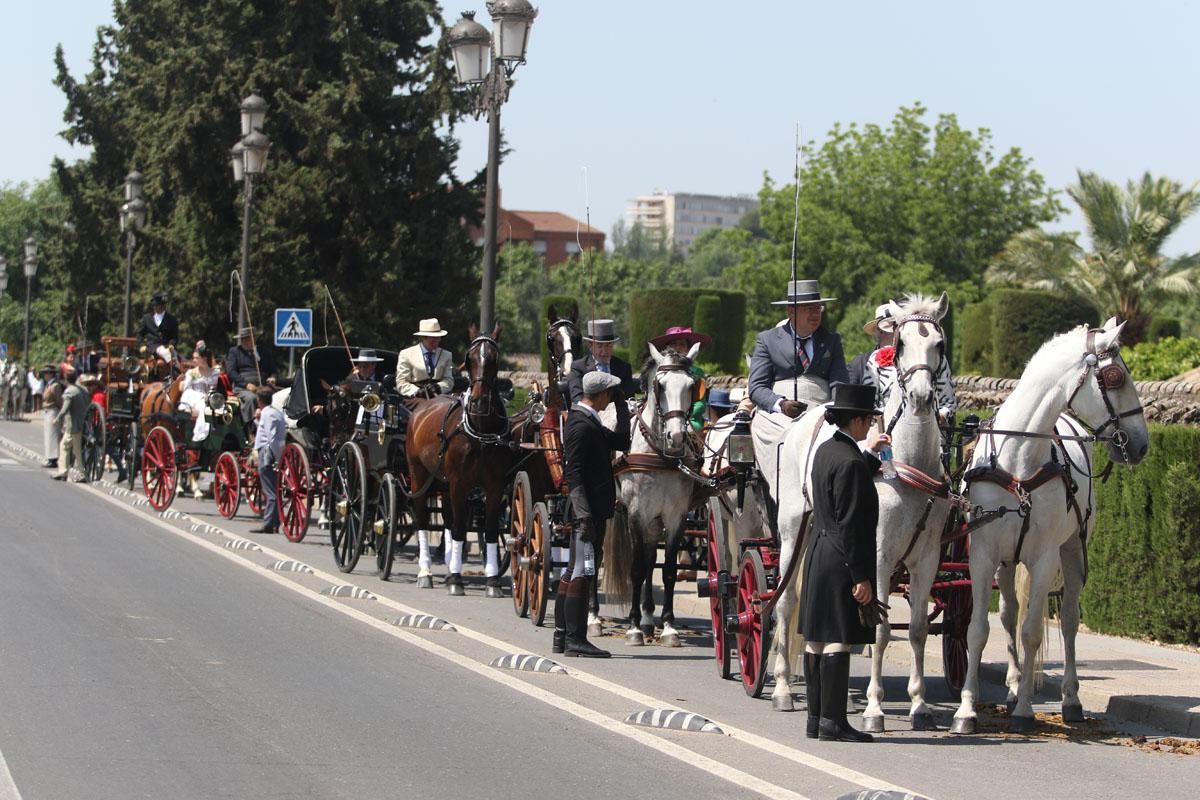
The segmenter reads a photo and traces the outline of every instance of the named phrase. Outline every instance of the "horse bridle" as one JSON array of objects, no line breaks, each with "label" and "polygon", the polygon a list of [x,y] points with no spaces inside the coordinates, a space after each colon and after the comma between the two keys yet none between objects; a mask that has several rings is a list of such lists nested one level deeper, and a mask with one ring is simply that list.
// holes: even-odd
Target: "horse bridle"
[{"label": "horse bridle", "polygon": [[688,372],[690,368],[690,362],[673,362],[656,365],[651,383],[654,383],[655,411],[652,431],[647,429],[640,413],[638,414],[639,427],[653,449],[663,458],[677,458],[665,455],[663,443],[665,438],[665,426],[668,421],[681,418],[686,421],[689,415],[689,409],[663,410],[662,405],[662,393],[658,390],[657,381],[659,372]]},{"label": "horse bridle", "polygon": [[572,321],[568,319],[559,319],[551,324],[547,330],[546,336],[547,350],[550,360],[554,367],[554,371],[559,380],[566,378],[562,373],[560,360],[554,354],[554,343],[556,335],[562,328],[566,327],[570,329],[572,333],[569,337],[571,341],[573,351],[575,336],[579,333],[576,324]]},{"label": "horse bridle", "polygon": [[944,337],[944,332],[938,320],[928,314],[911,314],[899,320],[894,326],[895,338],[895,351],[896,385],[901,393],[901,404],[896,414],[887,426],[886,433],[890,435],[903,414],[907,404],[907,392],[906,381],[918,373],[924,371],[929,373],[931,382],[936,383],[936,373],[935,368],[926,363],[920,363],[903,370],[900,369],[899,359],[903,349],[903,342],[900,334],[904,325],[912,323],[927,324],[931,326]]},{"label": "horse bridle", "polygon": [[[480,335],[474,339],[468,349],[466,358],[469,374],[472,358],[472,354],[477,353],[480,360],[480,371],[479,375],[471,377],[467,391],[464,404],[465,411],[464,418],[472,414],[480,416],[493,416],[492,401],[494,392],[492,384],[488,381],[484,374],[483,361],[483,351],[486,346],[490,346],[496,350],[498,362],[499,348],[498,343],[491,337]],[[477,384],[482,384],[486,390],[482,398],[471,397],[472,391]]]},{"label": "horse bridle", "polygon": [[[1120,358],[1119,348],[1113,347],[1103,351],[1097,351],[1095,341],[1096,335],[1105,332],[1101,329],[1089,329],[1086,339],[1083,368],[1076,380],[1076,385],[1067,402],[1067,409],[1083,422],[1083,417],[1073,407],[1073,402],[1087,381],[1089,374],[1094,374],[1096,384],[1108,415],[1108,419],[1092,431],[1097,440],[1108,439],[1121,451],[1123,462],[1128,463],[1127,447],[1130,435],[1121,427],[1120,419],[1144,414],[1144,408],[1140,402],[1134,408],[1121,412],[1116,411],[1108,392],[1123,388],[1129,378],[1128,369]],[[1106,436],[1103,432],[1111,426],[1114,432]]]}]

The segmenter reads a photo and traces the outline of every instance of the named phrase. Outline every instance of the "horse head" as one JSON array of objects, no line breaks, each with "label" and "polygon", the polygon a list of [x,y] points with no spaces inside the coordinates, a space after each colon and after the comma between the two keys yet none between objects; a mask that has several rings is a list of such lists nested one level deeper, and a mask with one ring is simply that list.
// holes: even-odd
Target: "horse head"
[{"label": "horse head", "polygon": [[[1077,328],[1070,342],[1075,345],[1070,352],[1074,366],[1063,369],[1064,377],[1063,388],[1067,395],[1067,410],[1083,421],[1106,441],[1111,459],[1115,462],[1133,465],[1141,461],[1149,450],[1149,435],[1142,405],[1130,372],[1120,355],[1120,335],[1125,323],[1118,323],[1116,317],[1111,317],[1102,327],[1094,329]],[[1078,346],[1079,337],[1083,338],[1082,347]]]},{"label": "horse head", "polygon": [[551,305],[548,310],[548,326],[546,338],[550,362],[553,371],[549,376],[551,385],[555,385],[567,379],[571,370],[575,353],[582,345],[582,338],[577,326],[577,311],[573,308],[569,317],[560,317],[556,312],[555,306]]},{"label": "horse head", "polygon": [[674,458],[680,458],[684,455],[695,380],[691,372],[692,360],[701,347],[697,341],[684,356],[670,351],[662,352],[652,343],[648,343],[652,366],[647,382],[647,397],[646,406],[652,415],[649,425],[659,440],[663,455]]},{"label": "horse head", "polygon": [[888,306],[893,326],[895,352],[894,359],[896,379],[901,401],[917,414],[927,414],[934,408],[936,395],[935,378],[944,356],[944,334],[940,322],[948,310],[950,304],[944,291],[937,300],[921,295],[915,295],[902,303],[891,301]]},{"label": "horse head", "polygon": [[469,330],[472,335],[472,341],[467,352],[465,366],[470,381],[465,400],[465,413],[470,419],[470,426],[479,432],[490,432],[489,420],[504,418],[503,413],[494,410],[493,405],[501,402],[496,389],[499,360],[499,351],[498,340],[502,327],[497,323],[490,336],[478,335],[473,325]]}]

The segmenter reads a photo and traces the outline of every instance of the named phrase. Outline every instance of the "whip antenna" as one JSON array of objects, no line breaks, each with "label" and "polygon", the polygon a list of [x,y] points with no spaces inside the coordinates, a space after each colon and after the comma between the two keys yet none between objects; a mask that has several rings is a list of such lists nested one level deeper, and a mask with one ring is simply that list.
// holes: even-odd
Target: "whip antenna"
[{"label": "whip antenna", "polygon": [[[592,264],[582,244],[578,222],[576,235],[577,245],[580,249],[587,271],[590,307],[591,311],[590,318],[594,328],[595,314],[595,299]],[[590,234],[590,198],[587,166],[582,166],[585,201],[585,224]]]},{"label": "whip antenna", "polygon": [[352,370],[354,366],[353,355],[345,333],[343,325],[333,297],[327,286],[323,284],[323,288],[325,292],[328,304],[332,308],[338,328],[343,340],[344,345],[351,363]]},{"label": "whip antenna", "polygon": [[[797,279],[797,251],[800,185],[801,126],[798,122],[796,126],[794,156],[794,171],[793,175],[795,182],[794,207],[794,221],[791,254],[789,292],[789,301]],[[795,323],[791,318],[793,305],[787,305],[789,321],[792,332],[792,345],[794,378],[793,383],[793,401],[798,401],[799,355],[798,350],[798,336]]]}]

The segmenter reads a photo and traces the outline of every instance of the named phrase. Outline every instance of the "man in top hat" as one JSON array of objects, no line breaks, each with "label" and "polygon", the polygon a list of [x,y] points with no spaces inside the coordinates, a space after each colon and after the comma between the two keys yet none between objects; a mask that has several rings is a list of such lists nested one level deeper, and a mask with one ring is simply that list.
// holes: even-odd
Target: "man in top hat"
[{"label": "man in top hat", "polygon": [[143,352],[153,352],[163,361],[169,363],[174,360],[170,349],[179,338],[178,320],[167,309],[167,295],[163,292],[157,292],[151,298],[151,312],[144,315],[136,334],[139,350]]},{"label": "man in top hat", "polygon": [[248,431],[253,422],[258,401],[256,390],[265,384],[274,387],[277,378],[275,364],[270,350],[257,344],[255,340],[255,331],[247,326],[238,330],[238,343],[228,351],[224,365],[224,371],[229,377],[240,402],[240,415]]},{"label": "man in top hat", "polygon": [[759,333],[752,353],[748,384],[750,396],[760,409],[796,418],[807,408],[808,402],[827,399],[810,394],[806,399],[789,397],[776,393],[774,386],[779,381],[800,378],[813,378],[815,386],[848,381],[848,375],[840,336],[821,327],[824,304],[837,298],[822,297],[817,280],[789,281],[787,297],[772,304],[787,306],[788,323]]},{"label": "man in top hat", "polygon": [[440,347],[440,341],[448,333],[441,328],[438,318],[421,319],[417,331],[413,333],[419,343],[399,352],[396,370],[396,390],[406,398],[430,397],[440,394],[450,394],[453,390],[454,382],[452,358],[451,352]]},{"label": "man in top hat", "polygon": [[584,394],[583,379],[588,372],[597,371],[614,375],[620,379],[620,387],[625,397],[631,397],[638,391],[638,385],[634,378],[630,364],[622,359],[613,355],[615,344],[621,340],[615,334],[614,320],[609,319],[589,320],[583,339],[589,344],[590,354],[574,361],[567,381],[571,404],[579,403]]},{"label": "man in top hat", "polygon": [[[671,350],[677,354],[686,356],[692,346],[698,343],[703,347],[708,347],[712,341],[711,337],[695,332],[689,327],[671,326],[661,335],[648,340],[661,352]],[[693,363],[689,371],[695,381],[693,392],[694,400],[689,418],[693,430],[698,431],[703,428],[705,417],[705,399],[707,394],[706,375],[702,369]]]}]

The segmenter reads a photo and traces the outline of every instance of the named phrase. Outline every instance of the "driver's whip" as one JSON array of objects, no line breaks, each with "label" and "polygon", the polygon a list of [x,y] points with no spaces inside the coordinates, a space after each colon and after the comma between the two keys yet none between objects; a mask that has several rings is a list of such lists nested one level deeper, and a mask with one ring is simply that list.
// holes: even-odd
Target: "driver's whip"
[{"label": "driver's whip", "polygon": [[352,371],[354,366],[353,354],[343,327],[342,321],[331,293],[327,286],[323,284],[323,288],[326,294],[328,302],[334,313],[336,322],[349,358]]},{"label": "driver's whip", "polygon": [[240,303],[248,326],[250,330],[250,336],[255,357],[255,366],[259,386],[263,385],[260,362],[257,352],[255,329],[252,322],[245,296],[245,289],[238,271],[234,269],[231,273],[229,310],[230,322],[234,320],[233,307],[234,285],[236,281]]},{"label": "driver's whip", "polygon": [[[794,221],[791,256],[789,292],[793,290],[797,277],[797,247],[800,189],[800,175],[801,129],[798,122],[796,128],[795,160],[794,173],[795,186],[794,207]],[[794,307],[789,305],[789,321],[792,332],[792,338],[793,370],[794,374],[793,385],[793,402],[798,401],[799,358],[798,353],[798,336],[795,322],[790,311]]]}]

